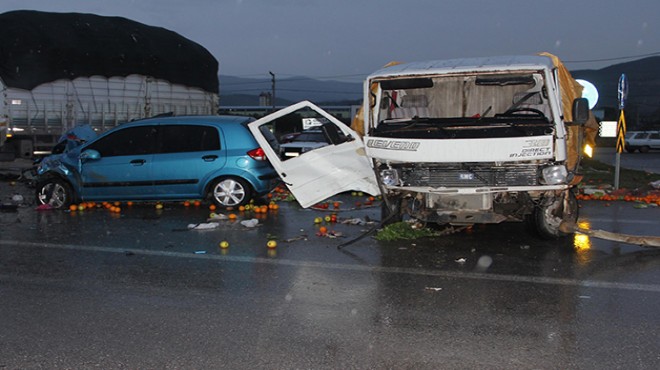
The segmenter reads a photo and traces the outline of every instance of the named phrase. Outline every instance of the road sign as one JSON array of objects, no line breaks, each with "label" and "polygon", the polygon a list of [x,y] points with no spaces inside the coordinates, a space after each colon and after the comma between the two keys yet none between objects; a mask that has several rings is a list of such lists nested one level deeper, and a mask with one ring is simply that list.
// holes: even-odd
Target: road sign
[{"label": "road sign", "polygon": [[626,76],[622,73],[619,79],[618,86],[618,93],[619,109],[622,110],[624,109],[626,100],[627,100],[628,94],[628,82]]}]

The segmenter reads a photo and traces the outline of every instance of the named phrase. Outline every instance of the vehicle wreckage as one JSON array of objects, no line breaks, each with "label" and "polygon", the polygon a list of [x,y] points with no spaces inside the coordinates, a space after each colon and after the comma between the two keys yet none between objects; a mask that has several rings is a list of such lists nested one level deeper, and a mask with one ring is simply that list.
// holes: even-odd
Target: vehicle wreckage
[{"label": "vehicle wreckage", "polygon": [[[310,102],[301,102],[251,123],[250,128],[281,177],[304,208],[343,191],[354,190],[383,195],[384,219],[391,221],[409,217],[425,222],[453,225],[510,222],[527,222],[538,235],[544,238],[554,238],[569,234],[570,230],[559,226],[563,223],[575,223],[578,215],[578,206],[573,189],[581,181],[580,160],[585,144],[593,147],[598,125],[589,110],[587,100],[581,97],[582,87],[555,56],[545,53],[540,55],[443,60],[389,65],[367,77],[364,86],[364,103],[351,129]],[[302,117],[316,114],[324,118],[322,128],[330,144],[294,158],[282,158],[277,122],[295,115]]]}]

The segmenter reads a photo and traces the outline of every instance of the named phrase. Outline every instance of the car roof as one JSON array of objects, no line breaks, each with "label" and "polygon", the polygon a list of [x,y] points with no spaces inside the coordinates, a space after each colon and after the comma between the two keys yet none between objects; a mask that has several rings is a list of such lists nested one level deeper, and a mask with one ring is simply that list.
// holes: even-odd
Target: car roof
[{"label": "car roof", "polygon": [[252,121],[252,117],[225,115],[192,115],[188,116],[171,116],[153,117],[140,120],[133,122],[148,123],[165,123],[188,124],[240,124]]}]

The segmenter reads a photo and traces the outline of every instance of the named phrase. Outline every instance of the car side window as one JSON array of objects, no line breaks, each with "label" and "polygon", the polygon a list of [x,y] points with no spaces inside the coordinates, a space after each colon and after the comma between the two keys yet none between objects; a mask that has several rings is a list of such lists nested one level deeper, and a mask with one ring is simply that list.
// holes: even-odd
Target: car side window
[{"label": "car side window", "polygon": [[654,133],[650,135],[649,139],[656,140],[660,139],[660,133]]},{"label": "car side window", "polygon": [[188,152],[211,151],[215,151],[220,149],[220,143],[218,129],[212,126],[196,125],[178,125],[161,125],[159,131],[160,136],[159,139],[158,153],[173,153]]},{"label": "car side window", "polygon": [[118,130],[105,136],[98,140],[90,144],[87,148],[96,150],[104,157],[152,154],[154,150],[156,134],[157,131],[155,126],[138,126]]}]

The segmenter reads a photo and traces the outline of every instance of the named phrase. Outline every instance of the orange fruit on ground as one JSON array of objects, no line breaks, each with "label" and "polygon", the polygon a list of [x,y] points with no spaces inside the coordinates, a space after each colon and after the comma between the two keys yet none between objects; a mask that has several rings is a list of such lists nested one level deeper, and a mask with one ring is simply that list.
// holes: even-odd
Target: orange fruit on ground
[{"label": "orange fruit on ground", "polygon": [[246,207],[242,205],[241,206],[240,205],[238,209],[240,212],[244,212],[246,209]]},{"label": "orange fruit on ground", "polygon": [[76,211],[78,208],[78,206],[74,204],[72,204],[69,206],[69,210],[72,211]]},{"label": "orange fruit on ground", "polygon": [[183,204],[185,207],[189,207],[190,206],[190,202],[188,201],[184,201]]},{"label": "orange fruit on ground", "polygon": [[236,215],[232,213],[233,214],[229,214],[228,217],[230,220],[234,220],[238,217]]},{"label": "orange fruit on ground", "polygon": [[195,206],[197,207],[201,205],[201,202],[197,200],[195,201],[194,202],[194,206]]},{"label": "orange fruit on ground", "polygon": [[323,226],[322,225],[319,229],[319,232],[322,234],[326,234],[327,232],[327,227]]},{"label": "orange fruit on ground", "polygon": [[212,203],[209,207],[209,210],[213,211],[216,210],[216,206],[213,204]]}]

